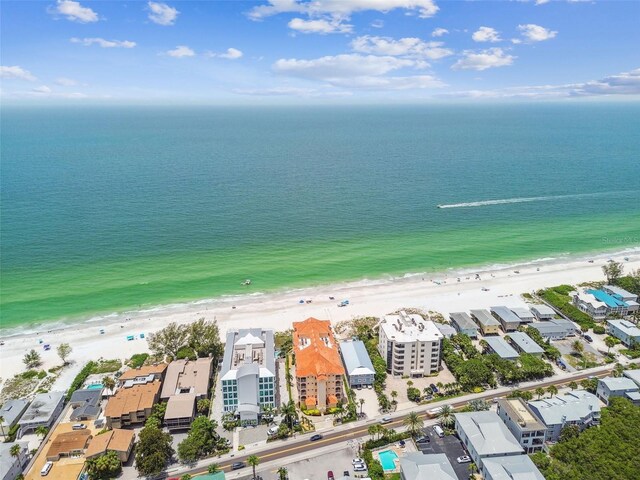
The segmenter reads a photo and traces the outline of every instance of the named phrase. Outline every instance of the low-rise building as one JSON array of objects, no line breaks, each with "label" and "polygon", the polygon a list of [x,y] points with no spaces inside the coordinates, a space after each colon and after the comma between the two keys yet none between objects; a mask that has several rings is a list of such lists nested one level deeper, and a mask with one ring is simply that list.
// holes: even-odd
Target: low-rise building
[{"label": "low-rise building", "polygon": [[512,434],[523,448],[527,454],[535,453],[542,451],[546,435],[546,427],[534,414],[524,401],[520,398],[509,399],[505,398],[498,399],[497,413]]},{"label": "low-rise building", "polygon": [[542,321],[550,320],[555,318],[557,314],[556,314],[555,310],[547,305],[543,304],[536,304],[531,307],[531,311],[535,316],[537,320]]},{"label": "low-rise building", "polygon": [[70,418],[73,421],[78,421],[89,420],[98,418],[102,410],[101,405],[103,389],[99,388],[94,389],[87,389],[77,390],[71,395],[70,404],[73,409]]},{"label": "low-rise building", "polygon": [[626,316],[638,310],[637,296],[632,300],[624,300],[624,298],[634,297],[632,294],[616,287],[608,286],[608,289],[582,289],[571,293],[573,304],[596,320],[601,321],[612,315],[621,316]]},{"label": "low-rise building", "polygon": [[537,344],[530,336],[523,332],[516,331],[509,333],[508,337],[511,344],[518,352],[523,353],[531,354],[536,356],[540,356],[544,353],[544,349]]},{"label": "low-rise building", "polygon": [[293,343],[296,362],[296,384],[300,404],[309,409],[317,409],[323,411],[336,406],[344,401],[343,377],[345,373],[340,356],[337,343],[328,320],[320,320],[313,318],[300,322],[293,322]]},{"label": "low-rise building", "polygon": [[521,323],[524,324],[533,322],[535,320],[535,316],[529,308],[523,307],[514,307],[510,309],[520,320]]},{"label": "low-rise building", "polygon": [[19,426],[17,438],[21,438],[25,434],[35,431],[39,427],[43,427],[50,428],[63,409],[65,396],[64,392],[49,392],[37,394],[18,422]]},{"label": "low-rise building", "polygon": [[488,351],[491,353],[495,353],[504,359],[510,360],[514,360],[518,358],[519,354],[514,348],[510,346],[508,342],[501,337],[488,337],[484,338],[485,343],[486,341]]},{"label": "low-rise building", "polygon": [[466,312],[454,312],[449,315],[451,321],[451,325],[460,333],[464,334],[472,338],[477,338],[478,332],[478,327],[471,318]]},{"label": "low-rise building", "polygon": [[227,332],[222,368],[220,373],[223,403],[223,411],[232,412],[239,416],[242,424],[257,424],[263,407],[276,407],[276,392],[277,386],[275,360],[274,336],[273,331],[259,328],[234,330]]},{"label": "low-rise building", "polygon": [[567,337],[576,335],[578,328],[574,323],[568,320],[562,319],[549,319],[543,322],[535,322],[530,325],[537,330],[543,338],[553,340],[559,340]]},{"label": "low-rise building", "polygon": [[[22,472],[29,460],[28,447],[28,442],[11,442],[7,443],[3,442],[0,445],[0,480],[16,480]],[[17,444],[20,448],[19,454],[16,456],[12,456],[11,451],[12,447]]]},{"label": "low-rise building", "polygon": [[57,461],[63,457],[79,457],[83,455],[92,437],[91,432],[87,429],[83,429],[62,433],[60,433],[53,439],[46,456],[47,461]]},{"label": "low-rise building", "polygon": [[630,379],[636,383],[636,385],[640,386],[640,369],[636,369],[634,370],[627,370],[623,371],[623,376]]},{"label": "low-rise building", "polygon": [[607,329],[609,334],[619,339],[625,346],[630,347],[634,345],[640,344],[640,328],[628,320],[607,320]]},{"label": "low-rise building", "polygon": [[340,342],[340,351],[344,364],[350,387],[354,387],[373,385],[374,381],[375,371],[365,346],[363,342],[359,340]]},{"label": "low-rise building", "polygon": [[381,355],[386,361],[387,367],[387,372],[396,377],[406,376],[411,377],[421,377],[438,372],[440,367],[441,345],[443,336],[432,321],[424,320],[422,316],[415,314],[410,315],[402,310],[399,315],[386,315],[380,324],[378,349]]},{"label": "low-rise building", "polygon": [[189,429],[196,415],[196,395],[191,393],[186,393],[169,397],[164,417],[164,425],[170,430]]},{"label": "low-rise building", "polygon": [[442,453],[440,454],[425,454],[418,452],[410,452],[400,457],[400,469],[401,467],[400,478],[403,480],[458,480],[453,468],[446,455]]},{"label": "low-rise building", "polygon": [[596,394],[596,396],[606,404],[608,404],[611,397],[621,397],[629,400],[636,405],[640,405],[640,387],[631,379],[623,376],[618,378],[614,377],[607,377],[599,379]]},{"label": "low-rise building", "polygon": [[0,422],[0,427],[3,436],[7,434],[12,427],[17,424],[20,418],[27,408],[29,404],[28,402],[22,399],[7,399],[0,409],[0,416],[2,419]]},{"label": "low-rise building", "polygon": [[517,330],[521,323],[520,319],[512,310],[505,306],[494,306],[489,308],[493,316],[499,321],[504,332],[511,332]]},{"label": "low-rise building", "polygon": [[499,321],[494,318],[488,310],[480,309],[470,311],[472,319],[474,320],[479,327],[483,335],[497,335],[501,326]]},{"label": "low-rise building", "polygon": [[93,437],[85,453],[85,457],[87,460],[95,458],[105,454],[110,451],[115,451],[122,463],[127,462],[133,449],[135,438],[135,433],[131,430],[117,429],[113,429]]},{"label": "low-rise building", "polygon": [[600,402],[596,396],[586,391],[580,390],[576,390],[565,394],[557,395],[551,398],[529,401],[528,405],[535,414],[544,424],[547,428],[546,439],[548,441],[554,442],[558,441],[562,429],[569,425],[577,425],[581,430],[593,425],[599,424],[600,418]]},{"label": "low-rise building", "polygon": [[630,310],[633,311],[637,310],[639,305],[638,302],[638,295],[631,293],[620,287],[611,285],[606,285],[602,287],[603,291],[616,298],[625,302],[630,306]]},{"label": "low-rise building", "polygon": [[458,333],[456,329],[451,325],[446,323],[442,323],[434,322],[434,323],[436,327],[442,334],[444,338],[450,338]]},{"label": "low-rise building", "polygon": [[[109,400],[105,409],[105,413],[107,428],[120,428],[130,425],[143,424],[151,414],[153,407],[159,400],[161,384],[160,380],[155,380],[153,374],[146,377],[149,381],[145,383],[128,384],[134,380],[128,380]],[[136,382],[142,382],[139,378]]]},{"label": "low-rise building", "polygon": [[491,411],[479,411],[477,412],[455,413],[455,429],[468,451],[469,455],[481,471],[485,460],[489,458],[517,455],[522,455],[524,450],[497,414]]},{"label": "low-rise building", "polygon": [[156,364],[148,365],[130,369],[122,373],[122,374],[118,379],[118,385],[122,386],[126,384],[131,385],[138,383],[147,383],[154,380],[163,381],[168,364],[164,363]]},{"label": "low-rise building", "polygon": [[483,475],[484,480],[545,480],[545,478],[533,462],[528,455],[520,455],[516,456],[509,456],[493,458],[488,458],[484,460],[481,472]]}]

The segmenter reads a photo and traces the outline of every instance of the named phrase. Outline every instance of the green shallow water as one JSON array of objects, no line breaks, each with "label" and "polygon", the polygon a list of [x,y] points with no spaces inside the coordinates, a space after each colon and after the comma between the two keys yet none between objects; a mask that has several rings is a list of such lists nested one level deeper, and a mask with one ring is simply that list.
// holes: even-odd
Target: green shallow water
[{"label": "green shallow water", "polygon": [[[2,121],[0,325],[3,329],[246,292],[268,292],[298,287],[446,269],[507,263],[640,246],[640,140],[636,136],[640,107],[615,105],[517,106],[328,109],[170,109],[148,108],[4,109]],[[440,209],[436,205],[545,196],[541,201]],[[239,286],[245,278],[253,279],[251,288]]]}]

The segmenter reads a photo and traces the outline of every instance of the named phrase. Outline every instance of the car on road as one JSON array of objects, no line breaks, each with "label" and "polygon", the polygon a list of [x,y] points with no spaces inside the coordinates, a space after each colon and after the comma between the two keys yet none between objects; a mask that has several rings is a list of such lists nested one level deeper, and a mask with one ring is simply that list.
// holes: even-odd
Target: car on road
[{"label": "car on road", "polygon": [[584,339],[588,342],[591,343],[593,342],[593,338],[589,335],[584,335]]},{"label": "car on road", "polygon": [[367,470],[367,468],[365,464],[355,464],[353,468],[355,472],[362,472]]},{"label": "car on road", "polygon": [[352,461],[352,465],[359,464],[364,464],[364,460],[363,460],[360,458],[354,458]]},{"label": "car on road", "polygon": [[314,435],[310,437],[310,441],[315,441],[320,440],[324,437],[320,434],[314,434]]},{"label": "car on road", "polygon": [[327,474],[327,479],[330,480],[334,480],[334,476],[333,471],[328,471]]},{"label": "car on road", "polygon": [[231,466],[231,470],[237,470],[245,467],[247,465],[243,462],[233,462]]},{"label": "car on road", "polygon": [[456,460],[459,463],[467,463],[471,462],[471,458],[468,456],[459,456],[461,457],[457,457]]},{"label": "car on road", "polygon": [[344,471],[343,472],[343,477],[350,477],[350,472],[346,470]]},{"label": "car on road", "polygon": [[430,437],[428,436],[422,436],[415,439],[416,444],[417,443],[430,443]]},{"label": "car on road", "polygon": [[389,416],[384,416],[380,421],[381,424],[386,424],[392,422],[392,418]]}]

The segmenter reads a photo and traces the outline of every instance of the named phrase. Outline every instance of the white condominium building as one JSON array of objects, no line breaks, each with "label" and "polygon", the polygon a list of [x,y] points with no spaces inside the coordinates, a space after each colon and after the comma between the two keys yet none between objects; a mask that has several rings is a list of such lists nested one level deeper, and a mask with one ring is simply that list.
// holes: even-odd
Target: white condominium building
[{"label": "white condominium building", "polygon": [[426,321],[419,315],[410,315],[402,310],[399,315],[388,315],[381,321],[379,331],[379,343],[378,347],[381,355],[387,363],[387,372],[395,376],[403,376],[418,377],[432,374],[438,371],[440,366],[441,346],[443,335],[432,321]]}]

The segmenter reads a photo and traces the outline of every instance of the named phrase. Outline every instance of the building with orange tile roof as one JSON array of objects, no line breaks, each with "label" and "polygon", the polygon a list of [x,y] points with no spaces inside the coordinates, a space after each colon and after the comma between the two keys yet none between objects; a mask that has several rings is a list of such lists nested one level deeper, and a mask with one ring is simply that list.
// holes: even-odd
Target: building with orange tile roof
[{"label": "building with orange tile roof", "polygon": [[109,451],[115,451],[119,459],[124,463],[128,461],[130,455],[134,445],[135,434],[132,430],[114,429],[95,436],[91,441],[85,453],[85,457],[87,460],[101,456]]},{"label": "building with orange tile roof", "polygon": [[108,428],[120,428],[127,425],[144,423],[151,413],[153,407],[159,400],[161,382],[156,379],[146,383],[138,383],[128,386],[126,384],[117,390],[116,394],[109,399],[105,411],[106,420]]},{"label": "building with orange tile roof", "polygon": [[153,380],[163,380],[168,365],[165,363],[149,365],[136,368],[133,368],[124,372],[118,379],[119,385],[122,386],[128,381],[133,382],[137,382],[148,379],[149,376],[153,376]]},{"label": "building with orange tile roof", "polygon": [[293,341],[296,364],[296,382],[300,403],[309,408],[324,411],[328,408],[334,407],[344,401],[343,382],[344,368],[339,354],[338,345],[333,334],[328,320],[319,320],[312,317],[302,322],[293,322]]}]

